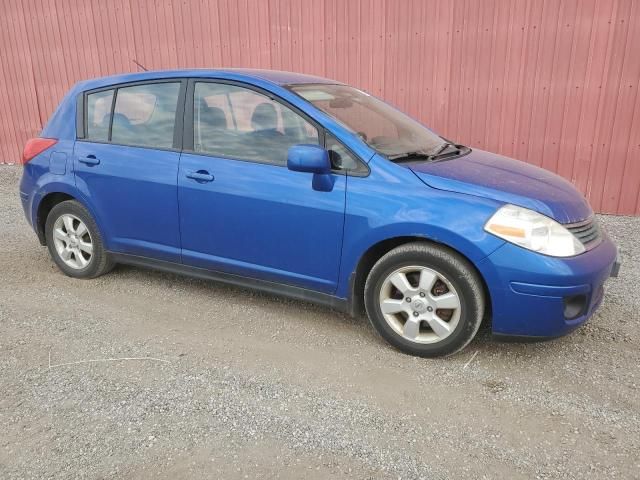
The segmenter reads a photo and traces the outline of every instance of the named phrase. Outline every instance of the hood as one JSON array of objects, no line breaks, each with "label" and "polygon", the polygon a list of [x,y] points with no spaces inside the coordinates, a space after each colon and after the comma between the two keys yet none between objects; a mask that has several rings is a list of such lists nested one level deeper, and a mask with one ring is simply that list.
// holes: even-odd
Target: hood
[{"label": "hood", "polygon": [[584,196],[569,182],[557,175],[541,168],[516,160],[480,150],[474,150],[465,156],[438,162],[414,162],[402,164],[410,169],[425,183],[434,188],[492,199],[500,202],[513,204],[537,211],[554,219],[560,223],[572,223],[584,220],[593,213]]}]

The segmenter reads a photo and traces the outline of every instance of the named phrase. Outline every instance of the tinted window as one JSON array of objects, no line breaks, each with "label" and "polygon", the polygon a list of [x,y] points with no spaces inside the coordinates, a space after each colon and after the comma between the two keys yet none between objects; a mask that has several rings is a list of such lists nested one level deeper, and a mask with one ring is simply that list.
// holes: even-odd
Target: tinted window
[{"label": "tinted window", "polygon": [[194,94],[194,151],[226,157],[251,160],[280,165],[286,165],[288,147],[302,143],[319,144],[317,129],[294,111],[260,93],[249,89],[227,84],[203,83],[196,83]]},{"label": "tinted window", "polygon": [[113,95],[113,90],[108,90],[87,95],[87,138],[91,140],[108,141],[108,134]]},{"label": "tinted window", "polygon": [[147,84],[121,88],[117,91],[113,121],[111,140],[114,143],[162,148],[171,148],[173,144],[174,129],[180,83],[160,83],[156,84]]},{"label": "tinted window", "polygon": [[414,152],[432,155],[441,151],[446,141],[424,126],[386,103],[366,93],[346,85],[327,85],[323,84],[313,85],[308,84],[290,87],[298,94],[314,105],[333,117],[355,133],[359,135],[361,139],[382,154],[391,158],[405,155]]},{"label": "tinted window", "polygon": [[359,160],[340,142],[331,134],[327,134],[326,137],[325,148],[328,150],[333,170],[348,170],[352,171],[364,168]]}]

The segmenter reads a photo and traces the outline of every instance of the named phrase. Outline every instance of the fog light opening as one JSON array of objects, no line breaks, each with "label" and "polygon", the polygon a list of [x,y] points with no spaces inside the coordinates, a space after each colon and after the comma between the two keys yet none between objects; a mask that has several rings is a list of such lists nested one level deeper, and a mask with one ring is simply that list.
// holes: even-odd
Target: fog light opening
[{"label": "fog light opening", "polygon": [[583,294],[565,297],[564,298],[564,315],[565,319],[570,320],[574,319],[586,313],[587,300],[587,296]]}]

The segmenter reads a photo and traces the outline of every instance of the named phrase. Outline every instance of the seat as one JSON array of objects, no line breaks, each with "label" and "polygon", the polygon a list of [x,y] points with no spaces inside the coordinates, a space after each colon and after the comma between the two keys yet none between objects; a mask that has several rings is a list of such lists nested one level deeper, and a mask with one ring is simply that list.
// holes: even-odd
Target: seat
[{"label": "seat", "polygon": [[[145,138],[135,131],[128,117],[121,113],[114,113],[112,119],[111,132],[112,136],[111,140],[115,143],[130,144],[136,143],[136,139]],[[107,115],[105,120],[107,123],[111,119],[111,115]]]},{"label": "seat", "polygon": [[221,108],[207,105],[203,98],[200,104],[198,115],[199,120],[196,125],[199,143],[207,146],[218,145],[223,141],[225,135],[228,131],[227,121],[225,113]]},{"label": "seat", "polygon": [[261,136],[273,137],[282,136],[281,132],[277,130],[278,119],[276,110],[273,104],[264,102],[257,105],[254,110],[251,119],[251,123],[253,132]]},{"label": "seat", "polygon": [[208,106],[203,99],[200,106],[200,128],[217,129],[215,130],[227,129],[227,121],[225,113],[221,108],[213,106]]},{"label": "seat", "polygon": [[128,117],[125,115],[121,113],[115,113],[113,116],[113,123],[112,130],[114,126],[115,127],[121,128],[127,130],[131,129],[131,123]]}]

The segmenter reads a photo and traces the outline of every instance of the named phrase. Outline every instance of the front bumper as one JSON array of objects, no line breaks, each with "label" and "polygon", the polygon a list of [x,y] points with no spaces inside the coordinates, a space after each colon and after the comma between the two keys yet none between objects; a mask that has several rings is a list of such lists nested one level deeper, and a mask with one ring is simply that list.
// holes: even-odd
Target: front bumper
[{"label": "front bumper", "polygon": [[617,275],[619,264],[617,260],[617,248],[603,231],[603,239],[600,245],[589,251],[577,256],[568,258],[556,258],[535,253],[507,242],[477,265],[486,280],[491,300],[492,333],[499,335],[548,338],[564,335],[587,321],[601,304],[604,292],[603,286],[607,278],[613,274]]}]

